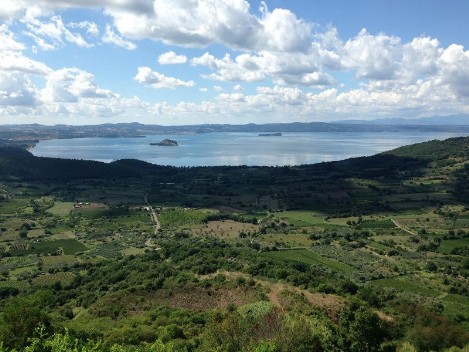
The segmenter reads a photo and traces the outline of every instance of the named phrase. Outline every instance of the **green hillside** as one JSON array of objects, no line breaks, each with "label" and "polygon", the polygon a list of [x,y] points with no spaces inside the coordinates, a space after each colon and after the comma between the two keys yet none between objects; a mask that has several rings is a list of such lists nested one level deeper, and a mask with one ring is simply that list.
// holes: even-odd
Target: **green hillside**
[{"label": "green hillside", "polygon": [[123,160],[107,164],[92,161],[40,158],[12,145],[0,147],[0,351],[358,351],[467,351],[469,344],[469,138],[454,138],[443,141],[430,141],[363,158],[294,167],[205,167],[187,168],[165,167],[134,160]]}]

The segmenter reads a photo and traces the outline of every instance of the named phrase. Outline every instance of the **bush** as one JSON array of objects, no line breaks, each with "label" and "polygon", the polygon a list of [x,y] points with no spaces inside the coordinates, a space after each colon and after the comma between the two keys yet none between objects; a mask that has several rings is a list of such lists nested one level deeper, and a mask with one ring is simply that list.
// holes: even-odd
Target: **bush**
[{"label": "bush", "polygon": [[428,262],[426,266],[426,269],[431,272],[434,272],[438,270],[438,266],[433,262]]},{"label": "bush", "polygon": [[27,238],[28,231],[26,231],[28,230],[24,228],[20,230],[19,233],[19,237],[22,238]]}]

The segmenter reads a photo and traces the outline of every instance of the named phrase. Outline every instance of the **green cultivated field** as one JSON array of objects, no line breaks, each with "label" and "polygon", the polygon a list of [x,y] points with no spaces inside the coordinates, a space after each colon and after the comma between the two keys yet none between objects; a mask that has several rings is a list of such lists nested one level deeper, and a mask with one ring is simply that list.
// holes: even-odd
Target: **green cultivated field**
[{"label": "green cultivated field", "polygon": [[363,229],[392,229],[396,227],[396,226],[391,220],[387,219],[385,220],[366,220],[361,223],[360,226]]},{"label": "green cultivated field", "polygon": [[309,265],[319,265],[337,272],[350,272],[357,271],[353,267],[335,260],[323,257],[311,250],[303,249],[292,249],[290,250],[283,250],[266,254],[266,256],[273,258],[278,259],[297,262]]},{"label": "green cultivated field", "polygon": [[59,273],[41,275],[35,278],[32,283],[35,285],[46,286],[51,285],[57,282],[59,282],[64,285],[68,284],[72,282],[75,276],[76,275],[70,272],[57,272]]},{"label": "green cultivated field", "polygon": [[78,241],[73,239],[63,239],[65,240],[46,241],[36,242],[32,244],[27,251],[28,253],[32,254],[49,253],[57,251],[62,250],[65,255],[75,254],[75,253],[84,251],[88,249],[85,245]]},{"label": "green cultivated field", "polygon": [[47,210],[49,212],[54,215],[59,216],[65,216],[69,214],[74,208],[75,203],[71,202],[62,202],[58,201],[60,202],[55,202],[53,206]]},{"label": "green cultivated field", "polygon": [[171,229],[175,229],[180,227],[194,225],[202,223],[208,213],[203,211],[197,210],[188,209],[172,208],[168,208],[161,211],[158,215],[160,223],[163,228]]},{"label": "green cultivated field", "polygon": [[450,254],[452,250],[457,249],[455,248],[468,247],[469,249],[469,237],[465,237],[467,238],[455,239],[443,240],[438,248],[438,252],[444,253],[446,254]]},{"label": "green cultivated field", "polygon": [[371,282],[371,284],[378,287],[389,288],[393,288],[400,291],[430,297],[437,297],[439,293],[435,288],[429,287],[420,281],[418,276],[410,275],[405,275],[407,276],[402,276],[377,280]]}]

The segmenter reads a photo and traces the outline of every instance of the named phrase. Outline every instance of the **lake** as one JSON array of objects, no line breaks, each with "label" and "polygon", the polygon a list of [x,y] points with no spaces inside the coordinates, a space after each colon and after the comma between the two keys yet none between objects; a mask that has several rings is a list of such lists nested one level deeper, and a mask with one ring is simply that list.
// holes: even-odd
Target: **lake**
[{"label": "lake", "polygon": [[[389,132],[317,132],[295,133],[284,133],[280,136],[260,136],[256,133],[214,133],[186,135],[152,135],[141,138],[83,138],[48,140],[41,141],[32,149],[32,153],[37,156],[94,160],[108,162],[120,159],[137,159],[160,165],[185,166],[218,166],[225,165],[272,166],[297,165],[339,160],[355,157],[371,155],[405,145],[436,139],[443,139],[462,135],[454,133],[407,132],[403,133]],[[148,144],[158,142],[166,138],[176,140],[180,146],[152,146]]]}]

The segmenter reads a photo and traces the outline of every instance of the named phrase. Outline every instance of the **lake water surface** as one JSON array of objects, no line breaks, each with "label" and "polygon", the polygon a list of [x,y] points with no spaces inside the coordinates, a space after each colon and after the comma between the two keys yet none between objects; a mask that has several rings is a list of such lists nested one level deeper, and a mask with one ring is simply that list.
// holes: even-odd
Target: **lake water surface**
[{"label": "lake water surface", "polygon": [[[32,153],[37,156],[95,160],[109,162],[120,159],[137,159],[160,165],[185,166],[215,166],[228,165],[269,166],[298,165],[346,159],[352,157],[367,156],[405,145],[436,139],[443,139],[462,135],[453,133],[408,132],[404,133],[386,132],[308,132],[306,133],[283,133],[281,137],[269,136],[258,136],[258,133],[214,133],[187,135],[153,135],[142,138],[84,138],[49,140],[41,141],[33,148]],[[150,146],[149,143],[161,141],[166,138],[177,140],[179,147]]]}]

